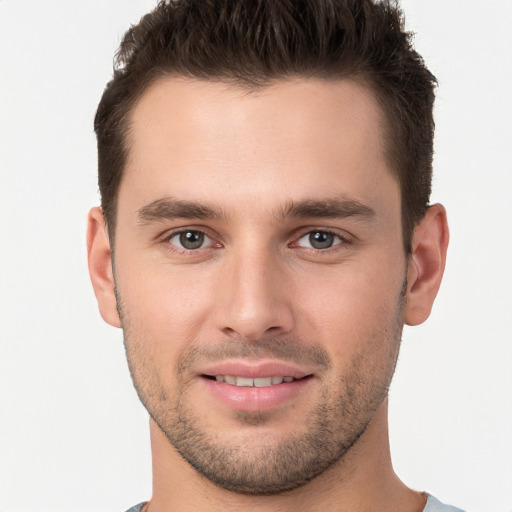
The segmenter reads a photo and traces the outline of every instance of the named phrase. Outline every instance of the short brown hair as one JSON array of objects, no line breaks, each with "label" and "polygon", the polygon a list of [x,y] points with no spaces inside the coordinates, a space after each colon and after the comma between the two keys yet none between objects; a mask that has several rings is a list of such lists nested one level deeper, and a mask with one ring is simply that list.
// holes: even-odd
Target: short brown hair
[{"label": "short brown hair", "polygon": [[236,86],[254,88],[265,87],[276,81],[302,77],[332,80],[351,76],[369,85],[375,94],[386,120],[386,156],[400,183],[402,203],[402,227],[405,250],[409,252],[413,229],[423,216],[428,206],[431,189],[434,127],[433,114],[435,79],[412,46],[410,34],[404,31],[403,16],[396,2],[365,0],[167,0],[160,3],[125,34],[116,57],[113,79],[107,84],[96,113],[94,125],[98,143],[98,168],[101,203],[110,234],[114,235],[117,195],[129,149],[127,141],[128,120],[131,109],[151,83],[162,76],[180,76],[205,80],[226,82]]}]

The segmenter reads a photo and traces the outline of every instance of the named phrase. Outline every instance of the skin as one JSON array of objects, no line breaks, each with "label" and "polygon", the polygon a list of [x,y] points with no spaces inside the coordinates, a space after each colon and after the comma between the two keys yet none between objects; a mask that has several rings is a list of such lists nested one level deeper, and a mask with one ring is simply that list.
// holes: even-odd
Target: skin
[{"label": "skin", "polygon": [[[154,479],[150,511],[237,510],[422,511],[426,497],[405,487],[393,472],[389,452],[387,426],[387,390],[394,370],[403,324],[419,324],[428,317],[443,274],[448,238],[445,210],[439,205],[432,206],[414,232],[412,255],[403,252],[399,185],[385,158],[382,114],[369,90],[355,81],[303,80],[280,82],[261,90],[249,92],[223,84],[168,77],[150,86],[132,112],[129,161],[119,191],[115,246],[115,274],[109,239],[100,208],[90,211],[88,239],[90,273],[102,316],[109,324],[123,328],[130,369],[139,395],[150,413]],[[253,364],[284,361],[309,375],[298,393],[268,409],[236,410],[211,393],[203,374],[208,365],[225,360]],[[203,245],[191,250],[179,246],[183,230],[206,234]],[[310,233],[332,234],[332,247],[311,247]],[[311,472],[290,475],[305,459]],[[292,463],[290,451],[299,455],[299,462]],[[245,480],[234,481],[244,470]]]}]

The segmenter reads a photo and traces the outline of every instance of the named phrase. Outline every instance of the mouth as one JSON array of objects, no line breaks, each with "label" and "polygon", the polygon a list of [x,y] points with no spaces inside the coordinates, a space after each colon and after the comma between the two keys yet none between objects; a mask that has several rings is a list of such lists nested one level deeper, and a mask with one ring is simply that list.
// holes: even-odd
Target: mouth
[{"label": "mouth", "polygon": [[254,378],[241,376],[225,375],[203,375],[205,378],[219,382],[228,384],[239,387],[255,387],[259,388],[280,385],[284,383],[291,383],[295,381],[310,377],[311,376],[306,376],[299,379],[289,376],[256,377]]},{"label": "mouth", "polygon": [[283,363],[270,361],[253,363],[237,361],[228,361],[204,369],[199,375],[211,398],[218,400],[230,409],[249,412],[257,412],[268,411],[288,406],[305,396],[305,391],[311,389],[314,381],[314,374]]}]

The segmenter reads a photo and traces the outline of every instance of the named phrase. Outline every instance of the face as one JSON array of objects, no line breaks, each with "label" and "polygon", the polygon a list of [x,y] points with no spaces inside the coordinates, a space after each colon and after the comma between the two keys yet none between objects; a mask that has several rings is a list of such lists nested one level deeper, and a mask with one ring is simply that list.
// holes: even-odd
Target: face
[{"label": "face", "polygon": [[136,106],[131,117],[130,156],[119,193],[115,248],[116,293],[131,373],[140,398],[171,444],[197,471],[224,488],[245,493],[274,493],[300,486],[339,462],[363,434],[386,396],[397,357],[403,320],[406,261],[402,245],[399,186],[384,157],[382,119],[372,94],[356,81],[286,81],[251,93],[224,84],[168,79],[155,83]]}]

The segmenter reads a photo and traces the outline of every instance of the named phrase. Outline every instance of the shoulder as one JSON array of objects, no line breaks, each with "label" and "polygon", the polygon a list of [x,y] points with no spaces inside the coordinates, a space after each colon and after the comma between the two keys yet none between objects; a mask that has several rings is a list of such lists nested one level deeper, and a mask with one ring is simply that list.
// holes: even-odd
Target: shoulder
[{"label": "shoulder", "polygon": [[447,505],[442,503],[434,497],[428,494],[427,502],[423,512],[465,512],[460,509],[449,505]]}]

